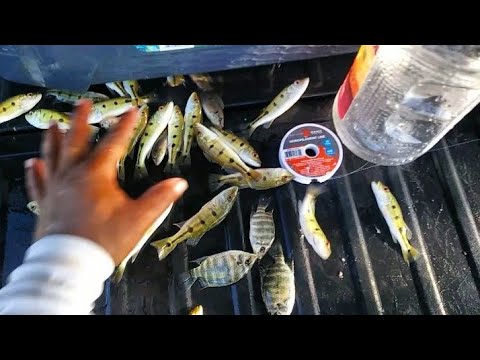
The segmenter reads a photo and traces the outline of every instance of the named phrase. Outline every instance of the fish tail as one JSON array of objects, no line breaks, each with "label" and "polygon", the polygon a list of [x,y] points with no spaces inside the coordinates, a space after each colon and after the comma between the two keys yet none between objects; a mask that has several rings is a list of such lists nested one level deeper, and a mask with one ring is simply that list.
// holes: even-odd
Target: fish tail
[{"label": "fish tail", "polygon": [[415,261],[420,257],[420,253],[410,244],[408,244],[405,250],[402,247],[402,253],[404,260],[408,263],[414,262]]},{"label": "fish tail", "polygon": [[307,187],[306,194],[315,198],[321,194],[326,192],[327,190],[326,186],[319,183],[312,183]]},{"label": "fish tail", "polygon": [[223,175],[215,174],[209,174],[208,183],[209,188],[210,192],[214,192],[220,188],[225,184],[222,180]]},{"label": "fish tail", "polygon": [[113,282],[117,284],[120,282],[123,277],[126,267],[128,260],[128,258],[126,258],[120,263],[116,269],[112,279]]},{"label": "fish tail", "polygon": [[180,274],[178,277],[178,284],[184,287],[184,291],[186,291],[190,290],[194,283],[196,279],[193,275],[192,277],[192,272],[191,270]]},{"label": "fish tail", "polygon": [[262,209],[265,211],[268,206],[269,206],[271,199],[270,197],[264,195],[259,198],[257,207],[258,209]]},{"label": "fish tail", "polygon": [[156,249],[158,254],[159,260],[160,261],[164,259],[175,248],[176,247],[172,245],[172,237],[168,237],[163,239],[155,241],[149,244],[152,246]]}]

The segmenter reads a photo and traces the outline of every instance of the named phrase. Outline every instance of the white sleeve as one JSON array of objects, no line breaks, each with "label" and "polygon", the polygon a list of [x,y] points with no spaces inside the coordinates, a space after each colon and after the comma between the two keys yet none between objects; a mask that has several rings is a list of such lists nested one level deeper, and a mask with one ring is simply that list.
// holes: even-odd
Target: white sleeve
[{"label": "white sleeve", "polygon": [[8,284],[0,290],[0,314],[89,314],[93,309],[95,300],[102,294],[104,282],[112,273],[114,269],[114,261],[106,250],[99,245],[87,239],[70,235],[51,235],[43,238],[32,245],[26,252],[23,264],[13,271],[8,278]]}]

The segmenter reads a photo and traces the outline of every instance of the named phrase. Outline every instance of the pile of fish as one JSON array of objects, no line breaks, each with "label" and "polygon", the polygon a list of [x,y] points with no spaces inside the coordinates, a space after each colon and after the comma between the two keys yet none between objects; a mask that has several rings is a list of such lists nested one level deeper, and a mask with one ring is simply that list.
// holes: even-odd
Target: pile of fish
[{"label": "pile of fish", "polygon": [[[178,231],[173,235],[151,242],[151,246],[156,249],[159,261],[165,260],[182,241],[189,247],[196,246],[204,235],[223,221],[229,214],[241,189],[268,190],[291,182],[294,176],[282,168],[262,168],[260,156],[247,139],[260,127],[269,128],[276,119],[291,108],[300,98],[309,85],[309,78],[300,79],[285,87],[242,132],[236,134],[224,128],[224,105],[220,93],[214,88],[212,78],[207,74],[191,74],[190,78],[198,88],[190,94],[184,109],[172,102],[162,102],[155,93],[145,94],[137,81],[131,80],[104,84],[113,97],[92,91],[81,93],[59,90],[49,90],[43,94],[33,93],[18,95],[0,103],[0,124],[24,114],[27,122],[40,129],[47,129],[51,122],[56,122],[61,130],[67,131],[70,127],[70,114],[44,108],[35,108],[44,96],[52,98],[56,101],[72,105],[82,99],[91,99],[94,103],[89,119],[93,135],[101,128],[107,130],[118,121],[120,116],[133,107],[139,107],[139,118],[125,153],[118,165],[118,178],[123,182],[128,178],[135,180],[150,178],[148,162],[160,167],[166,158],[163,170],[165,174],[176,175],[191,171],[191,153],[198,148],[207,160],[220,166],[227,174],[209,174],[208,190],[212,193],[220,192],[198,209],[197,213],[182,223],[176,224]],[[178,285],[189,290],[196,282],[200,288],[228,286],[242,280],[257,262],[260,273],[262,298],[269,314],[291,314],[295,301],[295,287],[293,263],[285,259],[280,242],[275,239],[275,227],[272,210],[268,210],[270,199],[262,194],[250,216],[249,238],[252,251],[231,250],[203,257],[193,261],[198,265],[178,277]],[[409,262],[417,259],[419,254],[410,243],[411,233],[403,218],[399,204],[386,186],[379,182],[372,182],[372,188],[379,207],[389,227],[395,241],[400,244],[405,261]],[[321,184],[311,184],[307,188],[304,198],[297,203],[300,227],[305,238],[321,259],[327,260],[332,254],[331,244],[315,217],[315,201],[325,189]],[[154,221],[133,249],[117,268],[112,280],[117,283],[121,280],[128,263],[135,261],[139,253],[172,211],[173,204]],[[184,86],[186,81],[182,74],[167,77],[165,84],[171,87]],[[27,205],[28,209],[38,215],[40,211],[38,204],[32,201]],[[203,307],[199,305],[189,313],[203,315]],[[126,162],[131,162],[133,174],[127,172]]]},{"label": "pile of fish", "polygon": [[[308,78],[296,81],[282,90],[266,108],[238,135],[224,128],[224,105],[220,93],[213,87],[213,79],[207,74],[191,74],[190,78],[197,87],[189,96],[184,109],[170,101],[163,104],[155,93],[145,94],[137,81],[131,80],[105,84],[112,97],[92,91],[82,93],[60,90],[48,90],[44,94],[34,93],[19,95],[0,104],[0,122],[9,121],[23,114],[28,123],[40,129],[46,129],[55,121],[61,130],[66,131],[70,128],[70,114],[47,108],[35,108],[44,96],[65,104],[74,105],[81,99],[91,99],[94,104],[88,120],[94,135],[101,128],[107,130],[117,123],[121,115],[134,107],[139,107],[139,118],[125,153],[118,165],[118,178],[123,182],[130,176],[126,162],[132,161],[133,179],[138,180],[149,177],[149,158],[155,166],[161,165],[167,157],[163,173],[179,175],[191,168],[191,153],[196,143],[207,160],[220,166],[227,174],[209,174],[209,191],[213,193],[227,186],[201,207],[194,216],[177,225],[178,231],[169,237],[151,242],[161,262],[183,241],[189,246],[196,246],[204,234],[221,223],[229,214],[241,189],[267,190],[289,183],[294,177],[284,168],[261,168],[262,163],[259,154],[247,139],[262,124],[266,129],[281,115],[293,106],[305,91],[309,82]],[[250,220],[250,239],[252,251],[231,250],[196,259],[198,266],[180,275],[177,283],[189,288],[197,281],[200,288],[225,286],[234,284],[245,276],[256,262],[261,260],[262,293],[268,312],[272,314],[291,314],[295,300],[293,271],[285,262],[279,242],[269,257],[271,264],[264,265],[265,257],[275,240],[275,228],[272,211],[266,211],[270,200],[262,195]],[[140,251],[172,211],[173,204],[154,221],[133,249],[117,268],[112,280],[117,283],[122,279],[127,263],[135,261]],[[166,78],[166,85],[172,87],[185,85],[185,78],[181,75],[173,75]],[[41,209],[33,200],[27,205],[28,209],[38,215]],[[203,314],[203,308],[197,306],[191,313]]]}]

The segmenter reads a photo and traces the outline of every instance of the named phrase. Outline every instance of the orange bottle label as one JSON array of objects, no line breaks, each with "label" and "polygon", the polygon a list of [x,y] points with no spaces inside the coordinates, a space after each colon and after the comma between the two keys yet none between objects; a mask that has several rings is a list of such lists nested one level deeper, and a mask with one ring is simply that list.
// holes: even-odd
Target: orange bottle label
[{"label": "orange bottle label", "polygon": [[337,105],[337,109],[340,119],[343,119],[349,108],[353,100],[357,94],[366,78],[371,67],[372,67],[378,47],[378,45],[362,45],[359,50],[351,67],[345,79],[338,92]]}]

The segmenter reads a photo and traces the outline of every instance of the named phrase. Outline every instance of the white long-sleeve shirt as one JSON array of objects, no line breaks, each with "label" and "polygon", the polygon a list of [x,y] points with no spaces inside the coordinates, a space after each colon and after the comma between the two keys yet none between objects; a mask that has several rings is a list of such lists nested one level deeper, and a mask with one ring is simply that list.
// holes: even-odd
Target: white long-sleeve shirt
[{"label": "white long-sleeve shirt", "polygon": [[0,290],[0,314],[88,314],[93,310],[95,300],[102,294],[104,282],[112,273],[114,269],[114,261],[106,250],[99,245],[87,239],[70,235],[51,235],[43,238],[32,245],[26,252],[23,264],[13,271],[8,278],[8,284]]}]

